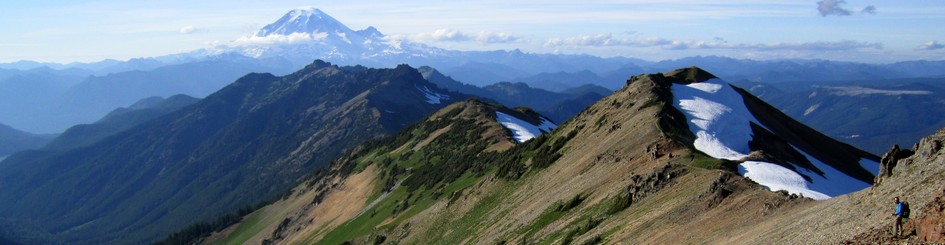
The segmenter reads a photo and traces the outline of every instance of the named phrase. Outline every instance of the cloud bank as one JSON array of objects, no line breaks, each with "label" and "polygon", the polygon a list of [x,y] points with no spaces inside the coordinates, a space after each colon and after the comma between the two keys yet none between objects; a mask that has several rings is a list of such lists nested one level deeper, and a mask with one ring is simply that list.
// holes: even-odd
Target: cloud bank
[{"label": "cloud bank", "polygon": [[328,33],[314,33],[316,34],[306,33],[293,33],[289,35],[273,34],[265,36],[244,36],[239,38],[232,42],[233,45],[238,46],[261,45],[295,44],[300,43],[322,40],[328,36]]},{"label": "cloud bank", "polygon": [[918,50],[936,50],[945,48],[945,44],[938,43],[937,41],[930,41],[920,45],[915,49]]},{"label": "cloud bank", "polygon": [[785,50],[808,51],[833,51],[867,49],[883,49],[882,43],[861,42],[846,40],[829,42],[831,41],[799,42],[794,43],[788,42],[764,43],[731,43],[721,38],[715,38],[711,41],[697,40],[674,40],[656,37],[638,38],[616,38],[609,34],[598,34],[596,35],[586,35],[564,38],[551,38],[543,45],[548,48],[567,47],[625,47],[648,48],[658,48],[666,50],[712,49],[749,50],[762,51]]},{"label": "cloud bank", "polygon": [[524,39],[520,36],[505,32],[488,32],[484,31],[476,33],[465,32],[449,29],[441,29],[426,33],[422,33],[406,36],[405,38],[420,42],[477,42],[485,44],[504,43],[509,43],[522,41]]}]

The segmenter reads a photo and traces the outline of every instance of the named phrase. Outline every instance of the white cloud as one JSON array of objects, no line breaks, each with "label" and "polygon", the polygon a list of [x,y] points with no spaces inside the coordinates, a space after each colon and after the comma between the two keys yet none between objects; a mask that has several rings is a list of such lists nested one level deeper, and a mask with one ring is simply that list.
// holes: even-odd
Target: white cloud
[{"label": "white cloud", "polygon": [[524,39],[520,36],[505,32],[479,32],[476,36],[476,41],[482,43],[505,43],[518,42]]},{"label": "white cloud", "polygon": [[595,47],[614,46],[637,47],[651,47],[664,46],[668,47],[677,45],[681,43],[661,38],[649,37],[651,38],[615,38],[610,34],[596,34],[594,35],[584,35],[565,38],[552,38],[547,41],[544,46],[550,48],[564,46],[586,46]]},{"label": "white cloud", "polygon": [[445,29],[440,29],[430,33],[421,33],[416,35],[417,40],[418,39],[436,41],[454,41],[459,42],[472,40],[473,37],[465,33],[460,32],[455,30]]},{"label": "white cloud", "polygon": [[823,0],[817,2],[818,6],[818,10],[821,16],[835,15],[840,16],[847,16],[851,14],[850,10],[843,8],[839,5],[847,3],[845,0]]},{"label": "white cloud", "polygon": [[930,41],[920,45],[915,49],[920,50],[936,50],[945,48],[945,44],[938,43],[937,41]]},{"label": "white cloud", "polygon": [[193,26],[185,26],[181,28],[180,28],[179,32],[183,34],[191,34],[197,32],[199,29]]},{"label": "white cloud", "polygon": [[473,41],[485,44],[502,43],[508,43],[521,41],[523,38],[520,36],[505,32],[488,32],[484,31],[476,33],[471,33],[448,29],[440,29],[427,33],[422,33],[406,36],[398,36],[394,39],[409,39],[420,42],[471,42]]},{"label": "white cloud", "polygon": [[708,49],[751,50],[761,51],[784,50],[809,51],[832,51],[866,49],[883,49],[883,45],[879,43],[861,42],[848,40],[829,42],[831,41],[799,42],[751,43],[732,43],[717,37],[710,41],[700,40],[674,40],[656,37],[615,38],[610,34],[597,34],[595,35],[586,35],[564,38],[551,38],[545,44],[545,48],[568,47],[626,47],[649,48],[659,48],[667,50]]},{"label": "white cloud", "polygon": [[242,36],[231,43],[235,46],[259,45],[282,44],[293,44],[316,41],[321,40],[327,37],[327,33],[315,33],[314,35],[310,33],[293,33],[289,35],[274,34],[265,36]]},{"label": "white cloud", "polygon": [[[825,17],[829,15],[844,16],[848,16],[854,13],[853,10],[847,9],[839,5],[846,4],[846,0],[823,0],[817,2],[818,7],[817,9],[821,16]],[[873,5],[868,5],[858,12],[860,13],[867,14],[871,14],[875,15],[877,8]]]}]

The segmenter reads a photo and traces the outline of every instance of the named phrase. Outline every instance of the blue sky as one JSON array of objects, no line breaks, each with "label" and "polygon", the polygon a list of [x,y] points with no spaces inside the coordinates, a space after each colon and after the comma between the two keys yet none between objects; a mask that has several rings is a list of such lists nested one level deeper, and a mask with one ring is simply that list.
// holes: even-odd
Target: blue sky
[{"label": "blue sky", "polygon": [[385,34],[443,48],[466,50],[520,49],[527,52],[546,53],[584,53],[602,56],[623,56],[654,60],[670,59],[698,55],[716,55],[756,59],[824,59],[879,63],[918,59],[945,60],[945,0],[902,0],[892,1],[862,0],[720,0],[710,1],[676,0],[513,1],[501,0],[469,1],[280,1],[216,0],[194,1],[167,0],[127,1],[109,0],[89,1],[38,0],[34,1],[3,1],[0,5],[0,62],[31,60],[66,63],[157,56],[189,51],[231,41],[248,35],[294,8],[317,7],[355,30],[374,26]]}]

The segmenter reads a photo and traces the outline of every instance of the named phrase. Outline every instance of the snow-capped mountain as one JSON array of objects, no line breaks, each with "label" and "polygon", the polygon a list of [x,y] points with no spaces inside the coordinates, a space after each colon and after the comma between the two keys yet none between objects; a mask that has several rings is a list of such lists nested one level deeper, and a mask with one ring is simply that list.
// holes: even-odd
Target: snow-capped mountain
[{"label": "snow-capped mountain", "polygon": [[347,34],[355,32],[337,20],[318,9],[312,8],[307,9],[296,9],[292,10],[273,23],[267,25],[254,34],[261,37],[272,35],[288,35],[296,33],[325,33],[334,34],[339,32],[342,37]]},{"label": "snow-capped mountain", "polygon": [[674,99],[674,106],[686,116],[689,128],[695,137],[693,144],[695,148],[714,158],[736,161],[738,173],[774,191],[783,190],[791,193],[822,200],[860,190],[872,185],[871,175],[875,176],[880,167],[875,156],[830,139],[797,122],[753,96],[698,68],[690,68],[670,73],[692,78],[702,77],[685,83],[674,83],[671,87]]},{"label": "snow-capped mountain", "polygon": [[233,52],[256,58],[285,58],[295,64],[306,64],[315,59],[326,59],[341,63],[369,65],[391,65],[398,62],[402,63],[412,57],[445,52],[438,49],[419,44],[389,38],[373,27],[368,27],[362,30],[354,30],[327,14],[316,8],[293,9],[276,21],[263,27],[252,35],[239,38],[229,45],[217,47],[213,53]]}]

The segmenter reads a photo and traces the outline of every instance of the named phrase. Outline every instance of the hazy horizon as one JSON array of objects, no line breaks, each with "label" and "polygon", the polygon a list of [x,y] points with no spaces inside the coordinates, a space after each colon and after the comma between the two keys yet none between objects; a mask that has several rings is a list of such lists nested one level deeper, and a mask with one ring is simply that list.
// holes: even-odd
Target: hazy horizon
[{"label": "hazy horizon", "polygon": [[491,1],[457,2],[419,1],[406,3],[379,1],[363,1],[348,3],[329,3],[310,1],[282,1],[277,3],[248,1],[203,1],[196,3],[182,1],[138,2],[104,0],[100,1],[4,2],[0,6],[5,17],[0,22],[0,33],[7,37],[0,45],[0,63],[25,60],[60,63],[93,62],[108,59],[126,60],[132,58],[160,56],[231,44],[239,38],[252,35],[255,31],[293,9],[308,7],[318,8],[353,29],[358,30],[373,26],[390,37],[453,50],[519,50],[532,53],[586,54],[605,57],[622,56],[654,61],[694,56],[722,56],[746,59],[818,59],[878,63],[923,59],[940,60],[945,58],[945,1],[876,1],[872,0],[744,1],[714,1],[710,3],[688,0],[654,1],[650,0],[573,2],[563,1]]}]

